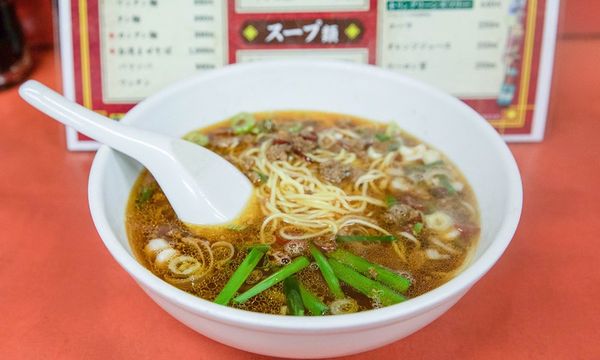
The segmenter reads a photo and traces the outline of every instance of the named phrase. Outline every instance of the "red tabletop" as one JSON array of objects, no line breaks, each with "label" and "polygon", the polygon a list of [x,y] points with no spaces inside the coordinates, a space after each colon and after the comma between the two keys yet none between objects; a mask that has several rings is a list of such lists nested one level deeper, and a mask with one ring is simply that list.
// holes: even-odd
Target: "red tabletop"
[{"label": "red tabletop", "polygon": [[[524,186],[524,208],[521,222],[513,242],[495,267],[453,308],[429,326],[409,337],[380,349],[354,356],[349,359],[600,359],[600,190],[600,40],[559,40],[546,139],[542,143],[510,145],[521,169]],[[197,334],[171,317],[154,304],[108,254],[93,226],[87,206],[87,179],[93,154],[66,152],[63,127],[32,109],[19,99],[15,88],[0,93],[0,262],[0,359],[43,358],[75,359],[92,358],[100,359],[131,358],[261,359],[266,358],[228,347]],[[56,65],[52,53],[40,54],[33,77],[49,84],[57,84]]]}]

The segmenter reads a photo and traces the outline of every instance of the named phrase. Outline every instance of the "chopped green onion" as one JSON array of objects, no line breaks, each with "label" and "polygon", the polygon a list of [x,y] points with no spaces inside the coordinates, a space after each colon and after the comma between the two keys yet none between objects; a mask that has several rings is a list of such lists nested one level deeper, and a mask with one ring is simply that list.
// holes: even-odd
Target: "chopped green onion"
[{"label": "chopped green onion", "polygon": [[398,125],[394,122],[390,122],[387,127],[385,132],[385,136],[386,135],[391,137],[397,135],[400,131],[400,129]]},{"label": "chopped green onion", "polygon": [[265,133],[273,131],[274,127],[273,121],[268,119],[257,123],[255,127],[251,130],[251,133],[257,135],[255,134]]},{"label": "chopped green onion", "polygon": [[258,175],[258,176],[261,183],[265,183],[267,182],[269,177],[261,172],[257,171],[254,172]]},{"label": "chopped green onion", "polygon": [[245,230],[247,226],[246,225],[238,224],[230,224],[226,226],[226,228],[227,230],[239,232]]},{"label": "chopped green onion", "polygon": [[399,142],[395,142],[388,145],[388,152],[392,152],[398,150],[401,146],[402,144]]},{"label": "chopped green onion", "polygon": [[322,253],[314,244],[310,244],[310,251],[312,255],[319,267],[321,273],[333,295],[338,299],[346,297],[342,290],[338,280],[326,257]]},{"label": "chopped green onion", "polygon": [[194,143],[201,146],[205,146],[209,144],[209,137],[206,135],[196,131],[194,131],[189,133],[184,136],[183,137],[184,140]]},{"label": "chopped green onion", "polygon": [[355,313],[359,310],[359,306],[356,300],[352,298],[345,298],[343,299],[338,299],[330,303],[329,307],[331,314],[335,315]]},{"label": "chopped green onion", "polygon": [[328,310],[328,306],[324,303],[315,295],[305,288],[303,284],[299,281],[299,288],[303,303],[306,309],[313,315],[317,316],[324,315]]},{"label": "chopped green onion", "polygon": [[297,133],[301,131],[303,127],[302,123],[298,122],[299,123],[295,123],[288,127],[288,131],[293,133]]},{"label": "chopped green onion", "polygon": [[396,237],[392,235],[337,235],[336,238],[337,241],[348,242],[363,241],[367,242],[368,241],[381,241],[390,242],[396,240]]},{"label": "chopped green onion", "polygon": [[233,117],[231,121],[231,125],[233,132],[237,135],[245,134],[250,133],[254,126],[256,122],[254,116],[249,113],[244,112],[238,114]]},{"label": "chopped green onion", "polygon": [[411,286],[411,281],[393,271],[380,265],[372,263],[361,257],[355,255],[345,250],[338,249],[328,254],[330,258],[334,259],[350,267],[368,277],[376,280],[399,292],[404,292]]},{"label": "chopped green onion", "polygon": [[396,204],[397,202],[396,198],[390,195],[386,195],[385,200],[385,202],[388,208],[389,208]]},{"label": "chopped green onion", "polygon": [[286,297],[288,308],[290,314],[296,316],[304,316],[304,306],[297,278],[293,275],[283,280],[283,290]]},{"label": "chopped green onion", "polygon": [[439,160],[423,165],[427,168],[430,168],[440,166],[444,164],[444,161],[440,160]]},{"label": "chopped green onion", "polygon": [[239,304],[243,303],[262,292],[282,281],[286,278],[298,272],[308,266],[311,262],[304,255],[294,260],[266,278],[245,292],[233,299],[234,302]]},{"label": "chopped green onion", "polygon": [[418,222],[413,225],[412,230],[413,234],[416,235],[420,234],[423,228],[423,224],[424,223]]},{"label": "chopped green onion", "polygon": [[407,172],[412,173],[423,173],[425,170],[426,172],[426,165],[421,164],[414,162],[413,162],[405,165],[403,165],[403,169]]},{"label": "chopped green onion", "polygon": [[270,245],[269,244],[259,243],[254,243],[256,244],[252,244],[246,245],[246,248],[251,250],[252,249],[256,248],[260,249],[265,252],[270,249]]},{"label": "chopped green onion", "polygon": [[379,134],[375,134],[375,137],[378,141],[383,142],[389,141],[391,138],[391,136],[387,134],[377,133]]},{"label": "chopped green onion", "polygon": [[272,120],[268,119],[266,120],[265,120],[260,123],[260,127],[262,132],[270,132],[274,130],[274,124]]},{"label": "chopped green onion", "polygon": [[146,187],[142,187],[138,195],[136,203],[141,204],[147,202],[152,197],[154,193],[154,189],[151,187],[144,186]]},{"label": "chopped green onion", "polygon": [[440,180],[440,184],[441,184],[443,188],[445,188],[449,195],[452,195],[456,193],[456,191],[450,182],[450,181],[446,175],[441,174],[434,176]]},{"label": "chopped green onion", "polygon": [[334,259],[330,259],[329,261],[336,275],[344,282],[366,296],[375,300],[384,306],[395,304],[406,300],[405,297],[386,286],[380,283],[370,279],[360,274],[351,268]]},{"label": "chopped green onion", "polygon": [[250,252],[233,274],[232,276],[218,295],[214,301],[216,304],[227,305],[231,299],[248,277],[254,269],[269,247],[262,244],[261,248],[258,246],[252,247]]}]

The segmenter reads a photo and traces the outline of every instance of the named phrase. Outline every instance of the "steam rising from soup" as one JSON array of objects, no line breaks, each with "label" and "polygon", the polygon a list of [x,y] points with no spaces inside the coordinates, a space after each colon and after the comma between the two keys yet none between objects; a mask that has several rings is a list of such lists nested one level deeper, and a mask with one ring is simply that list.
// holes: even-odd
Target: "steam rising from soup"
[{"label": "steam rising from soup", "polygon": [[189,226],[179,221],[157,183],[147,171],[142,172],[132,190],[126,221],[130,242],[140,262],[162,279],[201,298],[237,308],[264,313],[299,315],[339,314],[366,310],[399,303],[428,291],[446,282],[463,267],[479,238],[479,216],[473,192],[457,168],[437,150],[405,133],[393,124],[381,124],[345,115],[314,112],[270,112],[253,114],[244,113],[210,127],[189,133],[184,138],[219,154],[239,168],[256,185],[253,197],[245,212],[234,222],[219,226]]}]

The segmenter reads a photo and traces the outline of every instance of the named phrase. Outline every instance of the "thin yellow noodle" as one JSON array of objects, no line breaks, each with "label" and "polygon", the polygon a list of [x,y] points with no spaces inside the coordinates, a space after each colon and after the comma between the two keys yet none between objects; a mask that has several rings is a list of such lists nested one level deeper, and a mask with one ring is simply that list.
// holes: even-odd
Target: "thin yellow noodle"
[{"label": "thin yellow noodle", "polygon": [[281,228],[279,231],[280,236],[281,236],[289,240],[304,240],[316,237],[327,234],[332,230],[330,229],[325,229],[315,233],[299,235],[294,235],[286,233],[285,232],[285,228]]},{"label": "thin yellow noodle", "polygon": [[[260,241],[268,243],[273,242],[275,232],[285,240],[308,239],[326,235],[334,236],[341,227],[353,225],[364,231],[368,228],[385,234],[389,233],[368,219],[348,216],[362,214],[369,206],[386,207],[385,202],[370,195],[370,193],[381,193],[383,188],[389,181],[389,176],[381,169],[396,156],[387,156],[373,163],[368,171],[357,179],[352,186],[345,190],[337,186],[321,181],[310,167],[306,160],[300,159],[292,162],[284,161],[271,161],[265,156],[273,140],[267,140],[262,143],[258,149],[254,148],[244,151],[239,157],[241,162],[253,164],[254,170],[265,174],[268,178],[265,184],[261,185],[257,193],[260,200],[260,207],[266,216],[260,228]],[[352,164],[356,159],[356,155],[343,149],[338,152],[319,149],[305,155],[313,162],[324,162],[332,159],[345,164]],[[341,136],[354,137],[359,136],[348,129],[335,129]],[[319,134],[319,140],[330,137],[338,141],[333,133]]]},{"label": "thin yellow noodle", "polygon": [[390,235],[390,233],[377,225],[370,222],[369,221],[357,218],[351,218],[353,219],[348,219],[341,224],[340,227],[341,228],[348,225],[359,224],[369,227],[378,231],[386,235]]},{"label": "thin yellow noodle", "polygon": [[405,251],[403,251],[399,248],[398,241],[394,241],[393,243],[392,241],[392,247],[394,251],[403,262],[407,262],[406,261]]},{"label": "thin yellow noodle", "polygon": [[335,128],[334,131],[335,131],[349,137],[357,139],[360,139],[360,135],[353,131],[347,129]]}]

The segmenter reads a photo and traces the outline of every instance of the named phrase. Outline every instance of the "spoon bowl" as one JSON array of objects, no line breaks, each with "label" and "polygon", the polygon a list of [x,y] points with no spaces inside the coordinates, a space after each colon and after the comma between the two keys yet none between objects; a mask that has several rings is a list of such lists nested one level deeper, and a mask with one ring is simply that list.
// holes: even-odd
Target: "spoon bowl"
[{"label": "spoon bowl", "polygon": [[[252,191],[252,185],[246,177],[231,164],[213,152],[198,145],[176,138],[122,124],[94,112],[67,99],[37,81],[29,80],[20,87],[19,92],[22,98],[34,107],[60,122],[104,144],[137,160],[151,172],[164,192],[180,220],[189,224],[208,225],[225,223],[234,219],[246,206]],[[227,196],[222,195],[222,188],[228,189]]]}]

